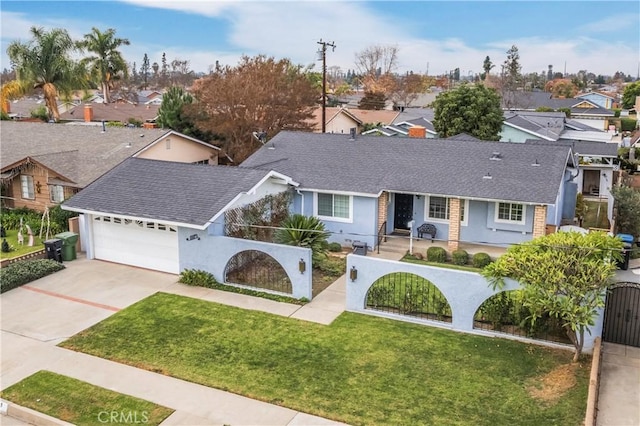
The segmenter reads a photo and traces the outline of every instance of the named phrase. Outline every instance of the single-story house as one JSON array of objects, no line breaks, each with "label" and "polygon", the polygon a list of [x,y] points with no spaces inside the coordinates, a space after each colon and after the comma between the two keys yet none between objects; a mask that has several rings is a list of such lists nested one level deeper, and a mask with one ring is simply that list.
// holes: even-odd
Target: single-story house
[{"label": "single-story house", "polygon": [[171,130],[109,127],[80,125],[4,121],[0,127],[0,136],[2,140],[0,147],[0,179],[3,206],[11,208],[26,207],[41,211],[62,202],[128,157],[135,157],[192,163],[218,164],[219,148],[196,139]]},{"label": "single-story house", "polygon": [[294,197],[292,212],[321,217],[333,240],[347,246],[356,241],[365,242],[372,248],[378,244],[378,235],[399,232],[418,234],[417,228],[425,222],[437,228],[437,238],[449,241],[450,248],[456,248],[459,242],[479,242],[497,245],[519,243],[555,230],[564,218],[574,218],[576,185],[573,181],[577,166],[570,146],[547,146],[479,141],[472,138],[452,139],[433,139],[403,138],[390,143],[388,139],[372,136],[359,136],[353,139],[346,135],[282,132],[242,163],[241,168],[274,170],[290,177],[300,184]]},{"label": "single-story house", "polygon": [[81,229],[88,257],[107,260],[175,273],[193,263],[204,264],[213,253],[188,251],[192,240],[225,237],[227,212],[252,203],[266,196],[288,192],[291,198],[290,212],[319,217],[331,234],[330,240],[348,246],[357,240],[374,248],[379,234],[398,232],[417,234],[417,227],[427,222],[437,228],[437,238],[448,240],[450,248],[457,248],[459,242],[483,242],[497,245],[519,243],[556,229],[565,213],[573,217],[575,208],[575,184],[571,182],[574,158],[570,147],[476,141],[472,139],[452,140],[404,138],[391,145],[386,138],[359,136],[354,140],[347,135],[284,131],[278,134],[238,167],[221,166],[205,167],[189,164],[130,158],[108,172],[63,204],[63,209],[83,213]]}]

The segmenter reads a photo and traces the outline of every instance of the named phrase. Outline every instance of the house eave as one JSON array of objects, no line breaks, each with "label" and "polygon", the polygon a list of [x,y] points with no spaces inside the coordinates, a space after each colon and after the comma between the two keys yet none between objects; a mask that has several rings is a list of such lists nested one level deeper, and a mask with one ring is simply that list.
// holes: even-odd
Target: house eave
[{"label": "house eave", "polygon": [[155,221],[174,226],[200,230],[205,230],[209,224],[208,222],[203,225],[169,220],[163,218],[151,217],[144,217],[124,214],[116,212],[111,212],[99,211],[74,207],[63,204],[60,204],[61,208],[64,210],[91,215],[106,216],[104,215],[115,216],[124,219],[143,221]]}]

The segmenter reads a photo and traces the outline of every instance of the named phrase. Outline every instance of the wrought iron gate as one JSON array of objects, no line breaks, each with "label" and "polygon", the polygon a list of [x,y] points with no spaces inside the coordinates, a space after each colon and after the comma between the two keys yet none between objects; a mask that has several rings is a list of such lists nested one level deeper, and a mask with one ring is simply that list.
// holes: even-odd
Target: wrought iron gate
[{"label": "wrought iron gate", "polygon": [[627,282],[622,282],[614,285],[608,292],[606,302],[603,333],[603,341],[631,346],[640,347],[640,284]]}]

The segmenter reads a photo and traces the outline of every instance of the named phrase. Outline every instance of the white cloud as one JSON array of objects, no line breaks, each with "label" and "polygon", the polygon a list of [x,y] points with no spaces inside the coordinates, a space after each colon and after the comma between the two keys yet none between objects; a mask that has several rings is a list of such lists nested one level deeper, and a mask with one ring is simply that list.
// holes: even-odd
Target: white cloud
[{"label": "white cloud", "polygon": [[584,33],[622,32],[628,30],[636,30],[636,37],[637,35],[637,27],[639,18],[637,13],[627,13],[623,14],[617,14],[605,17],[597,21],[586,23],[578,27],[577,30]]},{"label": "white cloud", "polygon": [[[303,65],[314,64],[318,70],[321,64],[316,60],[319,39],[336,42],[336,49],[327,53],[327,66],[340,66],[344,71],[355,68],[355,54],[372,45],[397,45],[399,49],[399,72],[411,70],[419,73],[442,74],[459,67],[462,75],[482,72],[483,59],[488,55],[496,66],[492,72],[498,72],[511,45],[518,45],[523,72],[542,72],[551,64],[555,71],[564,71],[564,65],[570,73],[585,69],[595,73],[611,75],[619,70],[635,76],[639,61],[637,37],[629,36],[627,42],[612,42],[608,39],[596,37],[598,28],[609,28],[615,23],[618,29],[637,21],[637,17],[617,15],[583,25],[577,33],[591,35],[570,38],[565,35],[495,40],[479,47],[473,41],[460,38],[430,39],[417,38],[409,32],[415,30],[415,19],[408,17],[405,23],[376,13],[365,2],[273,1],[225,1],[128,0],[127,3],[143,7],[161,8],[225,20],[229,28],[226,38],[227,46],[208,49],[206,45],[190,43],[189,37],[168,37],[153,44],[144,44],[130,36],[131,46],[123,46],[122,51],[126,59],[139,65],[145,52],[154,61],[160,62],[162,51],[166,53],[168,62],[176,58],[189,60],[192,70],[205,72],[218,60],[221,64],[235,65],[243,54],[251,56],[261,54],[278,58],[288,58]],[[97,22],[77,21],[72,19],[31,22],[29,15],[2,12],[2,66],[7,67],[6,46],[12,39],[28,39],[30,26],[65,27],[74,38],[80,38],[94,26],[102,29],[110,26]],[[211,31],[218,38],[217,28],[213,27]],[[186,33],[189,28],[175,30]]]}]

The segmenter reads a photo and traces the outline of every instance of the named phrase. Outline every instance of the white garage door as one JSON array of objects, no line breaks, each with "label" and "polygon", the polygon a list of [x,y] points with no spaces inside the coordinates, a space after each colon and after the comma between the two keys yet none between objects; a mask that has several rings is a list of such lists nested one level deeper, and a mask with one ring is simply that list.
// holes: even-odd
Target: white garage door
[{"label": "white garage door", "polygon": [[176,227],[160,223],[133,220],[104,216],[97,216],[92,222],[93,226],[94,258],[108,261],[171,273],[179,273],[178,234]]}]

